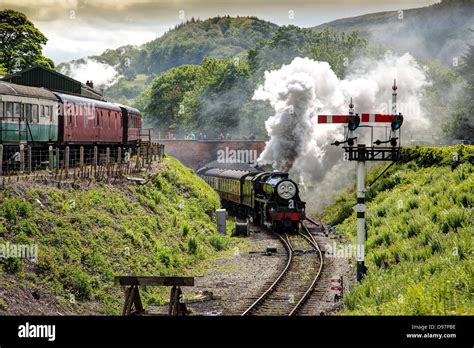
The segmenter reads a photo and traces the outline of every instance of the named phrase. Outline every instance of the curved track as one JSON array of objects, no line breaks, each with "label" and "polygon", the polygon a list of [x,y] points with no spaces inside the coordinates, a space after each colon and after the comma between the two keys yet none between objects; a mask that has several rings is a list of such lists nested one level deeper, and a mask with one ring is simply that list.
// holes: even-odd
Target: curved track
[{"label": "curved track", "polygon": [[[296,315],[303,307],[308,298],[310,297],[321,274],[323,266],[323,255],[316,241],[309,231],[305,224],[302,223],[303,231],[299,231],[298,234],[290,235],[286,234],[282,235],[276,234],[284,246],[287,252],[287,262],[275,280],[242,314],[243,316],[248,315]],[[316,222],[308,220],[312,223]]]}]

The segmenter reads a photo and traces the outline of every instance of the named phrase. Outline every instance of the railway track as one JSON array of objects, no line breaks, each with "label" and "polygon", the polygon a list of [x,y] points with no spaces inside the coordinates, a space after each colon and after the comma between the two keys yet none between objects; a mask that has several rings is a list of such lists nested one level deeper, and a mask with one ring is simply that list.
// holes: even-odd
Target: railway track
[{"label": "railway track", "polygon": [[[250,315],[283,315],[289,316],[296,315],[300,312],[311,295],[322,273],[324,259],[321,251],[314,237],[313,237],[305,223],[302,223],[302,230],[298,234],[290,235],[286,234],[282,235],[276,234],[284,246],[287,252],[287,262],[275,280],[266,289],[242,314],[243,316]],[[318,225],[314,220],[308,220],[310,223]]]}]

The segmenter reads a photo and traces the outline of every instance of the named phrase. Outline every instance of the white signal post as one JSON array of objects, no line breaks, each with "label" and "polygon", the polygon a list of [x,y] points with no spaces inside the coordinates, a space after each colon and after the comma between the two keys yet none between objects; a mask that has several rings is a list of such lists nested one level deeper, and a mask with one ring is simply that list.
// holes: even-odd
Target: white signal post
[{"label": "white signal post", "polygon": [[[393,115],[397,115],[397,90],[396,79],[394,79],[394,83],[392,87],[392,113]],[[391,130],[391,138],[395,138],[396,134],[396,130],[392,129]]]},{"label": "white signal post", "polygon": [[[357,281],[361,281],[363,277],[366,273],[365,262],[365,243],[366,237],[365,214],[367,207],[365,203],[365,184],[366,168],[366,164],[365,160],[358,160],[357,165],[357,204],[352,208],[355,210],[357,219],[357,233],[356,252],[357,272],[356,270],[357,277]],[[358,148],[363,148],[365,153],[365,145],[359,145]]]},{"label": "white signal post", "polygon": [[[403,116],[397,113],[397,92],[396,79],[392,87],[392,114],[376,114],[362,113],[359,120],[358,114],[354,115],[354,106],[351,98],[348,115],[318,115],[318,124],[338,123],[343,124],[348,124],[348,133],[345,141],[335,141],[332,145],[348,144],[343,147],[348,156],[348,160],[357,160],[357,203],[353,208],[357,215],[357,236],[356,247],[357,281],[361,281],[366,273],[365,260],[365,242],[367,238],[366,234],[365,215],[367,208],[365,201],[365,197],[366,161],[397,161],[399,154],[399,145],[397,143],[397,130],[400,137],[400,127],[403,121]],[[381,146],[373,146],[368,147],[364,144],[358,144],[354,147],[354,141],[353,132],[359,126],[358,121],[367,127],[371,127],[378,124],[391,124],[390,139],[383,141],[378,140],[373,144],[377,145],[390,143],[391,147]],[[355,117],[357,120],[357,124],[351,128],[351,122],[354,122]]]}]

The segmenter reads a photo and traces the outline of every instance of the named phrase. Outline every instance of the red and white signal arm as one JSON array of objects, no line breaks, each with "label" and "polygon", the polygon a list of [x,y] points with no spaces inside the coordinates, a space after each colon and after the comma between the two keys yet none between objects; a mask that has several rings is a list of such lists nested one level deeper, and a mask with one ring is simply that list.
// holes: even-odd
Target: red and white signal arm
[{"label": "red and white signal arm", "polygon": [[[361,123],[393,123],[397,115],[389,114],[375,114],[363,113],[359,114]],[[351,119],[352,115],[318,115],[318,124],[343,123],[348,123]]]}]

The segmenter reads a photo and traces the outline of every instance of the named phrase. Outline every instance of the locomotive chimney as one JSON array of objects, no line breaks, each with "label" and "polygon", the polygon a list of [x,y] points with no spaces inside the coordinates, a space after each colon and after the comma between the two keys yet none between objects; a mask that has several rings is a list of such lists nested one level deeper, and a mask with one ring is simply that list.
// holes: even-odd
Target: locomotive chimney
[{"label": "locomotive chimney", "polygon": [[87,80],[86,85],[91,88],[93,88],[93,81],[91,80]]}]

